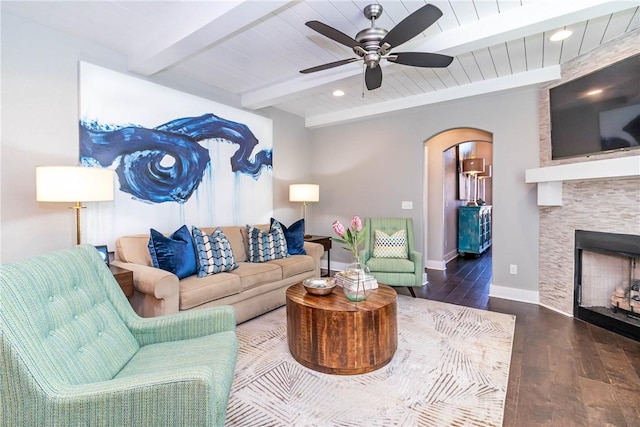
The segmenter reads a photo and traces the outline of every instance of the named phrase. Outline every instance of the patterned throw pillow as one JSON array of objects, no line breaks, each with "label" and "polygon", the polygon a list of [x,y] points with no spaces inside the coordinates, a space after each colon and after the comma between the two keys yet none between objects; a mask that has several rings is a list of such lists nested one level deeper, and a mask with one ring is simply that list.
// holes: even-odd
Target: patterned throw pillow
[{"label": "patterned throw pillow", "polygon": [[400,230],[394,233],[390,236],[379,230],[375,230],[375,238],[373,252],[373,257],[382,258],[400,258],[407,259],[407,247],[406,230]]},{"label": "patterned throw pillow", "polygon": [[234,257],[230,243],[225,235],[219,227],[210,235],[194,226],[192,226],[192,233],[198,259],[198,277],[203,277],[221,272],[230,271],[238,267]]},{"label": "patterned throw pillow", "polygon": [[148,244],[150,254],[154,267],[168,271],[175,274],[181,279],[196,274],[197,268],[196,258],[191,235],[185,224],[168,237],[154,229],[150,229],[150,238]]},{"label": "patterned throw pillow", "polygon": [[248,261],[257,263],[275,259],[286,258],[290,256],[288,252],[286,239],[280,225],[276,220],[268,232],[248,225],[246,226],[248,238]]}]

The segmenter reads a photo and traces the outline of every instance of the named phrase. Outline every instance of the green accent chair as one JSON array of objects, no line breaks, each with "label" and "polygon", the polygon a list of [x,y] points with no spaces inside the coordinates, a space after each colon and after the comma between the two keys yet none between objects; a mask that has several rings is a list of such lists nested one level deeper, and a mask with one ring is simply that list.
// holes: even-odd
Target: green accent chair
[{"label": "green accent chair", "polygon": [[238,344],[235,332],[235,312],[231,306],[223,306],[146,319],[136,315],[110,271],[93,245],[81,245],[76,247],[0,266],[0,426],[223,426],[238,353]]},{"label": "green accent chair", "polygon": [[[360,253],[361,262],[368,266],[371,273],[379,283],[396,287],[407,287],[414,298],[416,297],[413,287],[422,287],[423,271],[422,253],[415,250],[413,223],[412,218],[389,218],[365,218],[364,226],[366,227],[365,232],[364,248]],[[406,231],[408,255],[408,259],[392,258],[373,258],[373,251],[375,240],[375,230],[380,230],[390,235],[402,229]]]}]

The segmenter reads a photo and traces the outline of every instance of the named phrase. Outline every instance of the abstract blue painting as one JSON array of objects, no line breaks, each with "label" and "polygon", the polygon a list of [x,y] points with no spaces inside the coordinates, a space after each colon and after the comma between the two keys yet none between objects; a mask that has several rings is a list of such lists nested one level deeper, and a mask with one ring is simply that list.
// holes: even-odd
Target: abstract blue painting
[{"label": "abstract blue painting", "polygon": [[149,228],[170,231],[183,224],[201,226],[240,225],[268,222],[272,211],[272,124],[270,119],[86,63],[80,63],[80,163],[89,166],[111,168],[117,173],[116,196],[114,203],[103,202],[85,212],[90,216],[85,234],[88,241],[113,242],[118,235],[148,232]]}]

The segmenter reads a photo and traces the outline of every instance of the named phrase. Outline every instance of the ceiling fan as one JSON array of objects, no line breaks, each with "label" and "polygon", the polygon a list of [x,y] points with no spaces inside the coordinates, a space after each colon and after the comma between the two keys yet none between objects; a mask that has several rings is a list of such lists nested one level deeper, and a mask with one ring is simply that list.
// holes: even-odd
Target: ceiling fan
[{"label": "ceiling fan", "polygon": [[412,52],[390,53],[390,50],[408,41],[436,22],[442,15],[441,10],[432,4],[427,4],[409,15],[389,31],[375,26],[375,20],[381,16],[383,9],[380,4],[373,4],[366,6],[363,10],[365,17],[371,21],[371,27],[360,31],[354,39],[338,30],[318,21],[308,21],[305,25],[325,36],[352,49],[358,57],[333,62],[302,70],[299,73],[307,74],[332,68],[353,62],[363,60],[366,66],[365,81],[368,90],[373,90],[379,88],[382,82],[382,71],[379,63],[383,59],[399,64],[411,66],[432,68],[437,67],[447,67],[452,61],[454,57],[432,53]]}]

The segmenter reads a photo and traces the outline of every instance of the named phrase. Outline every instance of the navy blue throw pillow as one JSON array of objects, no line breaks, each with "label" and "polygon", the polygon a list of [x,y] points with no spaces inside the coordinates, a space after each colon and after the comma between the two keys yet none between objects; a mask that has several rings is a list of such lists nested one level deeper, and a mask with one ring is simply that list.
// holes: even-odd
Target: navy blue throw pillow
[{"label": "navy blue throw pillow", "polygon": [[153,229],[150,229],[150,238],[148,246],[154,267],[168,271],[176,275],[181,279],[188,277],[197,273],[197,267],[196,256],[190,232],[185,224],[168,237]]},{"label": "navy blue throw pillow", "polygon": [[306,255],[306,252],[303,246],[304,244],[304,219],[301,219],[295,222],[288,227],[285,226],[280,222],[271,217],[271,226],[273,227],[274,222],[278,222],[283,230],[287,244],[289,254],[292,255],[300,254],[301,255]]}]

